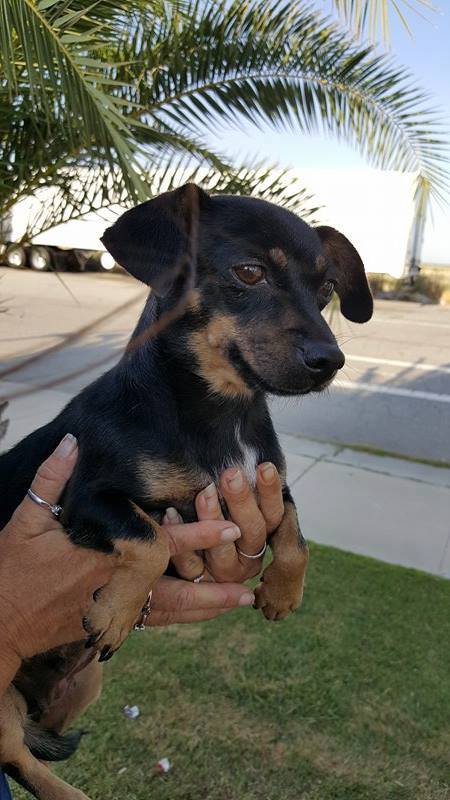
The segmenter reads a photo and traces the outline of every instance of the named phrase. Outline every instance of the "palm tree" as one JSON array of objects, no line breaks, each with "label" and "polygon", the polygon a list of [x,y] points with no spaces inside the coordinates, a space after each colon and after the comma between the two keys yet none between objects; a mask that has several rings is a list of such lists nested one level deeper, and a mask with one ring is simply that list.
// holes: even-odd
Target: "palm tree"
[{"label": "palm tree", "polygon": [[[215,187],[216,191],[254,191],[292,206],[309,205],[305,191],[289,189],[288,176],[270,173],[257,164],[236,165],[206,144],[206,131],[219,130],[222,124],[270,122],[274,128],[292,127],[300,131],[324,131],[355,145],[373,164],[381,168],[417,171],[420,192],[441,196],[446,187],[445,144],[437,114],[429,109],[427,95],[415,86],[408,72],[369,46],[359,44],[347,33],[301,0],[285,3],[263,0],[204,3],[199,0],[179,0],[179,5],[159,0],[95,0],[86,7],[86,0],[0,0],[0,13],[3,23],[0,32],[0,217],[21,198],[50,186],[58,189],[50,204],[45,198],[36,224],[42,229],[75,214],[116,202],[131,203],[149,196],[149,185],[171,185],[183,174]],[[356,25],[367,19],[355,13],[362,0],[333,0]],[[379,4],[383,0],[367,0],[366,4]]]}]

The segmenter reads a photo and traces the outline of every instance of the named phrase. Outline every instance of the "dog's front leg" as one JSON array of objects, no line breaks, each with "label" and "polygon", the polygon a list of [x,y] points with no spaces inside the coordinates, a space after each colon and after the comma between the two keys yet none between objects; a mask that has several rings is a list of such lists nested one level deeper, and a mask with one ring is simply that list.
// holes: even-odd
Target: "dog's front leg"
[{"label": "dog's front leg", "polygon": [[166,570],[169,560],[169,551],[167,538],[163,529],[137,506],[127,499],[109,492],[102,495],[80,496],[73,498],[68,511],[68,530],[72,540],[79,545],[106,550],[116,561],[113,574],[108,584],[96,591],[92,603],[83,620],[83,626],[88,634],[87,645],[100,651],[100,661],[105,661],[119,648],[141,616],[141,612],[155,583]]},{"label": "dog's front leg", "polygon": [[284,513],[281,523],[269,538],[269,543],[274,559],[264,571],[261,584],[256,588],[256,607],[261,609],[268,620],[281,620],[300,606],[303,594],[304,581],[308,560],[308,548],[301,532],[294,502],[288,488],[283,491],[284,501]]}]

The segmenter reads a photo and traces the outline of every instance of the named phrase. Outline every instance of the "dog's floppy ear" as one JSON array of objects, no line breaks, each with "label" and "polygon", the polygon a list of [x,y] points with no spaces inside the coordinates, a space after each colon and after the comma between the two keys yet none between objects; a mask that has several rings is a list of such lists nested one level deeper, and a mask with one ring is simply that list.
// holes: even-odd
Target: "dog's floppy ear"
[{"label": "dog's floppy ear", "polygon": [[331,227],[325,226],[320,226],[315,228],[322,242],[325,255],[333,264],[336,270],[337,283],[336,291],[340,299],[341,310],[345,317],[351,321],[361,323],[366,322],[371,318],[373,311],[373,299],[367,279],[363,263],[356,249],[343,234]]},{"label": "dog's floppy ear", "polygon": [[206,202],[209,196],[195,184],[186,184],[178,189],[162,194],[127,211],[110,227],[106,230],[101,240],[116,261],[135,277],[150,286],[157,295],[164,296],[170,289],[192,253],[193,239],[197,234],[200,206]]}]

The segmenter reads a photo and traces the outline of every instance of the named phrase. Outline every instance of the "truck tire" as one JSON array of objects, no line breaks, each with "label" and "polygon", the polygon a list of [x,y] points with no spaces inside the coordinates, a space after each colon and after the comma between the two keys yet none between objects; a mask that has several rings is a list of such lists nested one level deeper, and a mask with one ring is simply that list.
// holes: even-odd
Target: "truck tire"
[{"label": "truck tire", "polygon": [[99,267],[100,271],[107,272],[113,272],[117,270],[117,265],[115,261],[108,251],[100,253],[98,261],[99,261]]},{"label": "truck tire", "polygon": [[51,251],[47,247],[36,245],[31,245],[28,250],[28,263],[31,268],[37,271],[47,271],[51,269],[53,264]]},{"label": "truck tire", "polygon": [[26,266],[26,252],[25,248],[21,245],[17,244],[10,244],[6,249],[5,253],[3,257],[4,261],[9,267],[16,268],[22,268]]},{"label": "truck tire", "polygon": [[107,252],[96,252],[92,253],[86,264],[86,268],[90,271],[108,272],[109,273],[116,271],[117,265],[112,256]]}]

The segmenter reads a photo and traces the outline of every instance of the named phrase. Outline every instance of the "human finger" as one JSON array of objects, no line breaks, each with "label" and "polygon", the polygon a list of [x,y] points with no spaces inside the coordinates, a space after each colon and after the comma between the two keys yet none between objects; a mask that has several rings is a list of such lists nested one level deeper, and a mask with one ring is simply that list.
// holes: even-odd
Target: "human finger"
[{"label": "human finger", "polygon": [[[171,560],[177,571],[178,575],[186,580],[194,580],[204,577],[205,568],[203,556],[194,550],[193,545],[191,541],[186,549],[185,547],[177,553],[171,556]],[[175,508],[169,507],[166,511],[163,521],[163,526],[167,529],[170,524],[178,527],[181,531],[184,527],[183,520]]]},{"label": "human finger", "polygon": [[[254,492],[240,467],[224,470],[220,479],[220,488],[228,507],[230,518],[240,527],[241,535],[238,546],[238,550],[250,555],[254,555],[260,552],[264,547],[267,535],[265,520],[258,506]],[[257,559],[252,565],[252,571],[256,574],[261,560]],[[239,560],[246,565],[249,560],[240,555]]]},{"label": "human finger", "polygon": [[171,612],[155,611],[148,619],[148,625],[153,627],[160,626],[166,626],[172,624],[185,624],[208,621],[234,610],[231,608],[224,609],[218,609],[202,610],[186,612]]},{"label": "human finger", "polygon": [[226,543],[232,542],[240,537],[240,532],[238,527],[228,520],[204,520],[192,523],[175,523],[169,520],[166,513],[164,521],[163,519],[164,529],[168,538],[170,552],[171,556],[175,556],[192,549],[199,550],[203,550]]},{"label": "human finger", "polygon": [[[240,571],[236,548],[231,538],[229,542],[222,543],[205,551],[204,555],[208,570],[213,576],[216,581],[226,581],[240,578]],[[197,495],[195,502],[196,511],[199,520],[218,520],[223,519],[223,515],[215,485],[212,483]]]},{"label": "human finger", "polygon": [[254,593],[244,585],[233,583],[213,583],[203,582],[196,584],[180,579],[163,576],[156,584],[153,591],[152,608],[156,610],[181,612],[229,608],[254,605]]},{"label": "human finger", "polygon": [[259,507],[266,523],[266,529],[267,533],[272,533],[280,525],[284,512],[284,506],[282,492],[282,485],[280,476],[277,470],[273,464],[268,462],[259,465],[256,472],[256,484],[258,492],[259,503]]},{"label": "human finger", "polygon": [[[56,504],[60,497],[74,469],[78,454],[77,440],[72,434],[68,433],[64,437],[55,450],[39,467],[30,487],[33,492],[51,505]],[[27,495],[16,510],[12,519],[15,527],[19,533],[27,538],[41,534],[49,528],[49,521],[52,521],[52,512],[48,508],[40,506]]]}]

